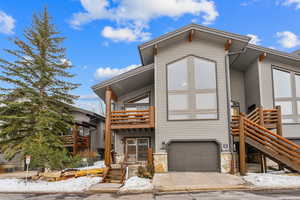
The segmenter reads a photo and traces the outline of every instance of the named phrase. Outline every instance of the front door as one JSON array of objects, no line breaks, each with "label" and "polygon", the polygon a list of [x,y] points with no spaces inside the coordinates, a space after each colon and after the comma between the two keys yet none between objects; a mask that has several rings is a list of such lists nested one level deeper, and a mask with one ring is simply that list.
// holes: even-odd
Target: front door
[{"label": "front door", "polygon": [[131,163],[147,161],[147,151],[150,145],[149,138],[127,138],[126,141],[126,145],[125,149],[127,157],[127,162]]}]

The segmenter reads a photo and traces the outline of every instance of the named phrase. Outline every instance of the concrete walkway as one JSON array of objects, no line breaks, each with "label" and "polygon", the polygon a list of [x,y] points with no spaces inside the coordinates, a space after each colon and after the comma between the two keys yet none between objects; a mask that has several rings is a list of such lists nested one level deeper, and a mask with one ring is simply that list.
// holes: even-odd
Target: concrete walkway
[{"label": "concrete walkway", "polygon": [[98,183],[100,184],[93,185],[93,186],[89,188],[88,192],[93,193],[117,193],[119,190],[121,186],[121,184],[115,183]]},{"label": "concrete walkway", "polygon": [[191,172],[170,172],[168,173],[155,174],[153,181],[154,189],[159,192],[185,191],[208,190],[244,189],[250,188],[246,184],[244,180],[240,177],[232,175],[219,173],[209,172],[205,173],[201,172],[197,173]]}]

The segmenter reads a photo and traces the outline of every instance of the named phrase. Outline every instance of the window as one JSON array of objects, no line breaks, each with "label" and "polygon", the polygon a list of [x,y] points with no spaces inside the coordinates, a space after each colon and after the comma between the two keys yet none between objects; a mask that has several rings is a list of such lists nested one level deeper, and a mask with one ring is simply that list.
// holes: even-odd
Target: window
[{"label": "window", "polygon": [[273,76],[274,104],[280,106],[281,106],[282,114],[282,119],[283,123],[299,123],[300,121],[300,75],[294,72],[287,71],[283,71],[279,69],[275,68],[273,68]]},{"label": "window", "polygon": [[211,61],[193,56],[189,56],[174,62],[167,65],[167,80],[168,94],[168,120],[179,120],[202,119],[218,119],[218,113],[217,96],[216,92],[217,90],[216,81],[216,62]]},{"label": "window", "polygon": [[150,95],[151,94],[147,93],[140,96],[136,97],[132,99],[131,99],[124,104],[125,106],[125,110],[144,110],[149,109],[150,103]]}]

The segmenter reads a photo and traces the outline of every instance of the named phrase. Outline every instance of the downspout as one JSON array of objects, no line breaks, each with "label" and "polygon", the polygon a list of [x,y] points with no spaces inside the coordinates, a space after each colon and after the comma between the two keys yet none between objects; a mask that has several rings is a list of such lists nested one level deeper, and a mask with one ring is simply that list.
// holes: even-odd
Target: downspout
[{"label": "downspout", "polygon": [[229,150],[231,154],[232,158],[233,161],[234,159],[234,151],[233,147],[234,143],[233,142],[233,138],[231,134],[231,96],[230,79],[230,69],[229,56],[239,54],[239,55],[244,53],[246,52],[246,48],[242,48],[240,51],[232,52],[227,52],[225,55],[225,64],[226,82],[226,89],[227,99],[227,106],[228,128],[229,146]]}]

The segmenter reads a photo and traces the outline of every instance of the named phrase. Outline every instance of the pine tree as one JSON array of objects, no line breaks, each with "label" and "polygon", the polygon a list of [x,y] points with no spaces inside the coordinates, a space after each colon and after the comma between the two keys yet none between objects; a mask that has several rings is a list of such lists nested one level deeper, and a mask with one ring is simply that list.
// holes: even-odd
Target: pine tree
[{"label": "pine tree", "polygon": [[[46,7],[43,12],[37,15],[34,13],[31,27],[25,29],[23,35],[25,39],[14,38],[10,40],[18,47],[14,50],[5,49],[3,50],[15,58],[14,61],[8,61],[0,58],[0,82],[5,83],[6,87],[0,84],[0,150],[8,160],[18,155],[34,154],[36,166],[40,166],[56,168],[60,168],[63,161],[57,161],[60,166],[50,165],[57,162],[52,159],[68,159],[67,155],[60,137],[60,135],[69,131],[74,122],[68,104],[72,104],[77,97],[69,93],[79,85],[66,81],[74,76],[69,71],[72,67],[65,57],[65,48],[60,47],[65,38],[60,37],[53,24],[52,25]],[[55,152],[56,156],[46,154],[46,153]]]}]

